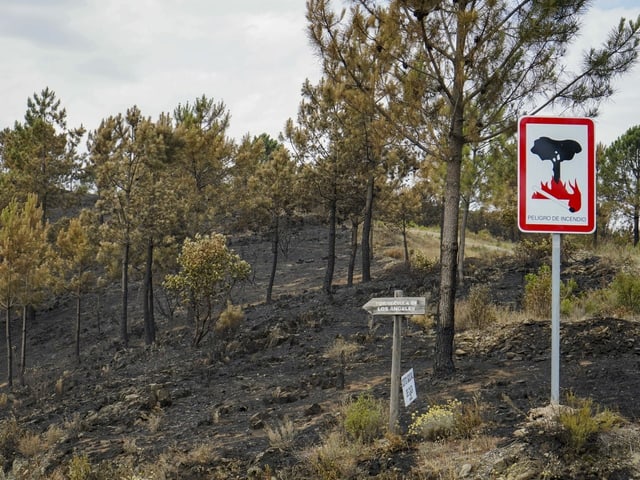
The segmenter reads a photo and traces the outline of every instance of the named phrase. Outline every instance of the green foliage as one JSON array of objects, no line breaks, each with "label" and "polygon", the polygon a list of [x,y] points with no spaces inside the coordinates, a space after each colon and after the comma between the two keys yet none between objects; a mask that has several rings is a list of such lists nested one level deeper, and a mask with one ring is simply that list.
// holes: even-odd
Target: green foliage
[{"label": "green foliage", "polygon": [[45,88],[40,94],[36,93],[27,100],[28,109],[23,123],[15,122],[13,129],[6,129],[0,133],[0,146],[3,165],[3,173],[7,178],[0,196],[17,199],[23,202],[29,193],[36,194],[42,203],[42,209],[40,221],[44,223],[53,207],[64,206],[69,193],[70,187],[79,176],[81,157],[76,148],[85,132],[83,128],[68,129],[66,119],[66,112],[52,90]]},{"label": "green foliage", "polygon": [[612,427],[621,422],[621,417],[608,409],[603,409],[595,403],[589,398],[579,398],[572,393],[567,396],[567,403],[568,407],[561,410],[558,416],[558,421],[562,429],[561,438],[564,442],[567,448],[573,453],[578,454],[583,452],[587,446],[589,442],[593,441],[598,434],[609,431]]},{"label": "green foliage", "polygon": [[[551,313],[552,291],[552,281],[551,268],[547,265],[543,265],[538,269],[537,273],[530,273],[525,276],[525,290],[523,300],[523,307],[526,312],[539,318],[544,318],[549,317]],[[573,279],[569,279],[560,283],[560,290],[561,314],[569,314],[573,308],[576,298],[577,282]]]},{"label": "green foliage", "polygon": [[225,237],[219,233],[210,235],[198,235],[193,239],[186,239],[178,259],[181,270],[178,274],[169,275],[165,276],[165,286],[179,295],[183,303],[193,309],[195,320],[195,329],[193,343],[196,347],[209,331],[211,323],[217,319],[229,300],[231,292],[236,283],[249,277],[250,269],[249,264],[241,259],[235,252],[227,247]]},{"label": "green foliage", "polygon": [[562,315],[568,315],[574,310],[576,302],[578,285],[575,279],[571,278],[563,282],[561,282],[560,289],[561,304],[560,305],[560,311]]},{"label": "green foliage", "polygon": [[629,273],[621,272],[616,275],[611,285],[611,288],[615,295],[616,306],[624,308],[634,313],[640,313],[640,277]]},{"label": "green foliage", "polygon": [[419,275],[425,275],[432,272],[437,264],[437,259],[431,258],[425,255],[422,252],[418,251],[414,252],[410,261],[411,269],[413,272]]},{"label": "green foliage", "polygon": [[623,217],[632,223],[634,244],[638,241],[640,234],[633,223],[634,212],[640,208],[640,157],[638,153],[640,149],[640,124],[630,128],[613,142],[598,158],[602,162],[598,170],[598,194],[606,204],[611,211],[610,216],[616,218]]},{"label": "green foliage", "polygon": [[516,244],[514,250],[514,254],[518,261],[524,264],[533,265],[537,264],[543,260],[550,257],[552,248],[551,241],[549,237],[534,238],[525,238]]},{"label": "green foliage", "polygon": [[92,472],[92,467],[87,455],[76,455],[70,460],[68,467],[68,476],[69,480],[88,480]]},{"label": "green foliage", "polygon": [[381,402],[367,394],[361,394],[356,400],[348,403],[345,408],[344,419],[344,427],[346,432],[352,439],[367,443],[371,442],[380,436],[384,429],[384,423],[385,419],[383,406]]},{"label": "green foliage", "polygon": [[65,290],[78,294],[86,292],[95,281],[92,270],[96,263],[96,246],[93,242],[89,232],[89,226],[83,222],[83,217],[72,218],[66,228],[59,231],[56,240],[57,251],[60,258],[60,264],[61,270],[60,275]]},{"label": "green foliage", "polygon": [[523,306],[525,311],[537,317],[549,317],[551,311],[552,283],[551,274],[551,269],[548,265],[544,265],[539,268],[537,273],[530,273],[525,276],[525,289],[523,301]]}]

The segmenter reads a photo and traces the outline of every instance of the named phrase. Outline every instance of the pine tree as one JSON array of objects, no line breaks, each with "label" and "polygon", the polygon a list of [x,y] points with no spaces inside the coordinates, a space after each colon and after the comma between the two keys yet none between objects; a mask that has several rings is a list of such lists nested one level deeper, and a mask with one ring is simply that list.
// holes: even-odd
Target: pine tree
[{"label": "pine tree", "polygon": [[360,82],[362,65],[369,65],[367,58],[352,57],[340,40],[345,32],[356,30],[367,33],[364,38],[369,46],[375,49],[382,65],[386,59],[394,63],[388,75],[378,75],[381,95],[377,98],[376,107],[402,135],[417,148],[446,165],[441,243],[439,301],[436,328],[437,334],[434,372],[438,375],[449,375],[453,370],[454,312],[458,248],[459,208],[463,154],[466,145],[480,144],[505,133],[514,133],[517,119],[524,111],[534,115],[555,104],[577,109],[592,115],[599,102],[613,94],[611,82],[614,77],[629,70],[636,61],[639,41],[640,19],[628,22],[623,20],[614,28],[602,47],[586,52],[581,72],[574,74],[564,67],[566,47],[580,29],[580,20],[590,5],[584,0],[562,2],[530,0],[519,2],[499,1],[453,0],[439,2],[419,0],[401,0],[385,1],[357,0],[348,17],[332,14],[327,0],[311,0],[308,4],[309,31],[319,53],[333,62],[341,62],[356,86],[365,92],[371,91],[371,85]]},{"label": "pine tree", "polygon": [[62,288],[76,297],[76,314],[74,334],[74,350],[76,361],[80,364],[80,340],[83,296],[92,289],[96,281],[94,272],[97,266],[95,253],[96,249],[95,232],[92,232],[93,226],[86,213],[71,219],[66,227],[59,231],[56,240],[57,250],[60,261],[58,271],[58,275]]},{"label": "pine tree", "polygon": [[75,182],[79,177],[82,157],[77,148],[85,132],[83,127],[71,129],[67,127],[66,110],[61,107],[61,102],[52,90],[46,88],[39,94],[34,94],[27,102],[27,110],[24,123],[16,122],[13,129],[6,129],[0,133],[0,147],[3,166],[8,177],[3,194],[7,197],[13,196],[24,200],[29,193],[35,193],[40,200],[42,211],[42,222],[50,218],[52,208],[64,206],[66,200],[75,186]]},{"label": "pine tree", "polygon": [[13,200],[4,208],[0,214],[0,304],[6,311],[5,328],[7,355],[7,384],[13,385],[13,367],[11,325],[11,314],[13,307],[22,306],[22,325],[20,367],[19,378],[23,384],[26,359],[27,307],[41,302],[46,291],[52,284],[50,273],[54,259],[47,239],[48,225],[42,225],[42,210],[38,205],[37,195],[30,194],[24,203]]}]

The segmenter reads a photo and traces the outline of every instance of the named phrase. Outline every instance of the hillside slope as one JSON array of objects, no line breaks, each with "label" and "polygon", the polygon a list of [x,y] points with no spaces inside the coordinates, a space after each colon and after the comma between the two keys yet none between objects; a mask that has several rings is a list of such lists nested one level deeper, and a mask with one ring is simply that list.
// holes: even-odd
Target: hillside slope
[{"label": "hillside slope", "polygon": [[[82,364],[74,365],[70,329],[74,312],[70,304],[39,314],[30,331],[27,386],[1,390],[0,460],[4,469],[19,478],[68,478],[85,461],[92,473],[80,478],[129,478],[170,479],[247,478],[331,478],[313,466],[314,449],[327,444],[330,433],[341,425],[345,402],[363,393],[388,402],[391,359],[391,322],[383,316],[372,323],[362,307],[370,298],[392,296],[396,288],[411,296],[435,295],[436,274],[416,275],[406,271],[398,260],[384,256],[382,246],[374,263],[374,282],[347,287],[343,281],[348,232],[340,232],[339,282],[330,298],[317,291],[323,275],[324,238],[322,228],[312,227],[298,231],[282,264],[273,304],[261,303],[269,258],[268,243],[254,237],[234,241],[231,246],[255,266],[255,282],[236,295],[245,306],[246,320],[237,335],[223,342],[210,335],[198,349],[191,346],[191,329],[179,319],[161,319],[157,344],[147,347],[142,344],[142,324],[136,309],[132,309],[132,345],[124,350],[117,340],[117,288],[102,299],[100,310],[94,298],[84,328]],[[539,478],[545,468],[551,478],[633,478],[638,475],[637,458],[619,452],[617,437],[583,458],[565,452],[557,434],[535,425],[535,435],[524,434],[533,422],[530,412],[549,403],[549,322],[526,318],[521,321],[504,321],[487,329],[463,331],[456,336],[456,373],[448,380],[431,377],[434,330],[408,322],[402,342],[402,373],[413,367],[419,399],[400,412],[401,438],[386,437],[355,452],[349,478],[440,478],[449,471],[449,478]],[[564,322],[562,329],[562,388],[620,413],[629,423],[616,428],[631,453],[640,446],[636,420],[640,417],[640,339],[640,325],[635,320],[600,318]],[[482,406],[482,442],[467,444],[422,442],[405,434],[414,415],[454,398]],[[518,305],[526,270],[509,256],[469,261],[469,276],[461,295],[475,282],[489,284],[496,303]],[[565,266],[583,284],[610,279],[612,271],[594,259]],[[276,447],[269,433],[287,425],[289,440]],[[439,459],[438,446],[446,444],[446,459],[434,466],[426,459]]]}]

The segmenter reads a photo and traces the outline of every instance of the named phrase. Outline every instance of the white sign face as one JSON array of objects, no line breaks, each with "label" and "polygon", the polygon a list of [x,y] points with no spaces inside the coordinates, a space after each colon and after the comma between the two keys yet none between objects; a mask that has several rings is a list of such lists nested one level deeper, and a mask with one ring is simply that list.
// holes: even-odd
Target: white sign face
[{"label": "white sign face", "polygon": [[368,301],[363,307],[366,310],[373,315],[416,315],[425,313],[426,305],[426,297],[382,297],[380,298],[374,298]]},{"label": "white sign face", "polygon": [[412,368],[402,376],[401,378],[403,394],[405,408],[417,399],[417,394],[415,384],[413,368]]},{"label": "white sign face", "polygon": [[594,123],[589,118],[537,117],[533,116],[520,118],[518,133],[518,226],[522,232],[555,233],[592,233],[595,228],[595,156]]}]

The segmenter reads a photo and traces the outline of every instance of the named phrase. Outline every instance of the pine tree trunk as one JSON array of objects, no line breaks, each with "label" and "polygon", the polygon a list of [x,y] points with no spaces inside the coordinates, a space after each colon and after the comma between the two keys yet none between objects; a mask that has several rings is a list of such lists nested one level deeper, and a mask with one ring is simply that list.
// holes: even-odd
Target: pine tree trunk
[{"label": "pine tree trunk", "polygon": [[407,233],[407,224],[406,219],[402,218],[402,234],[403,240],[404,258],[404,262],[406,267],[410,267],[410,262],[409,253]]},{"label": "pine tree trunk", "polygon": [[272,293],[276,275],[277,269],[278,258],[279,242],[279,218],[277,215],[274,220],[274,227],[272,241],[272,266],[267,289],[266,300],[267,304],[272,302]]},{"label": "pine tree trunk", "polygon": [[143,283],[143,290],[142,294],[143,302],[143,317],[145,337],[145,345],[151,345],[155,340],[155,325],[153,313],[153,302],[152,279],[153,252],[154,248],[152,239],[148,239],[147,246],[145,269],[145,273]]},{"label": "pine tree trunk", "polygon": [[8,306],[6,310],[5,325],[6,346],[7,364],[7,384],[10,388],[13,384],[13,359],[12,350],[11,327],[11,307]]},{"label": "pine tree trunk", "polygon": [[452,93],[452,115],[449,135],[450,155],[446,165],[443,219],[441,246],[441,265],[439,295],[438,316],[436,324],[436,339],[434,365],[434,373],[436,377],[445,377],[454,372],[455,368],[453,360],[453,345],[455,330],[454,315],[456,288],[459,210],[461,170],[464,141],[463,125],[464,121],[464,64],[465,58],[464,54],[466,33],[465,28],[464,12],[460,12],[457,22],[456,51],[454,62],[454,75]]},{"label": "pine tree trunk", "polygon": [[350,255],[349,259],[348,272],[348,276],[347,285],[352,287],[358,247],[358,237],[359,225],[356,221],[352,220],[351,235]]},{"label": "pine tree trunk", "polygon": [[21,340],[20,358],[19,379],[19,384],[24,387],[25,384],[26,355],[26,347],[27,325],[27,314],[28,308],[25,304],[22,309],[22,317]]},{"label": "pine tree trunk", "polygon": [[470,203],[467,198],[462,197],[462,201],[463,209],[462,213],[462,217],[459,230],[459,241],[458,260],[457,258],[458,266],[458,270],[457,275],[458,285],[462,286],[464,282],[464,259],[465,253],[466,231],[467,226]]},{"label": "pine tree trunk", "polygon": [[640,240],[640,210],[638,207],[634,207],[633,218],[633,247],[637,246]]},{"label": "pine tree trunk", "polygon": [[128,348],[129,339],[128,330],[128,314],[127,316],[128,308],[128,276],[129,254],[130,246],[128,242],[123,245],[122,260],[121,285],[121,303],[120,335],[124,348]]},{"label": "pine tree trunk", "polygon": [[80,343],[81,321],[81,289],[79,285],[76,295],[76,313],[75,336],[75,354],[77,363],[79,364],[81,363],[80,354]]},{"label": "pine tree trunk", "polygon": [[374,191],[374,178],[372,174],[369,179],[367,185],[363,224],[362,235],[362,283],[371,281],[371,275],[370,271],[371,263],[371,245],[370,241],[371,237],[372,222]]},{"label": "pine tree trunk", "polygon": [[335,196],[331,200],[329,211],[329,226],[327,252],[327,264],[323,284],[323,291],[330,296],[331,292],[332,284],[335,266],[336,250],[336,233],[337,211],[337,202]]}]

